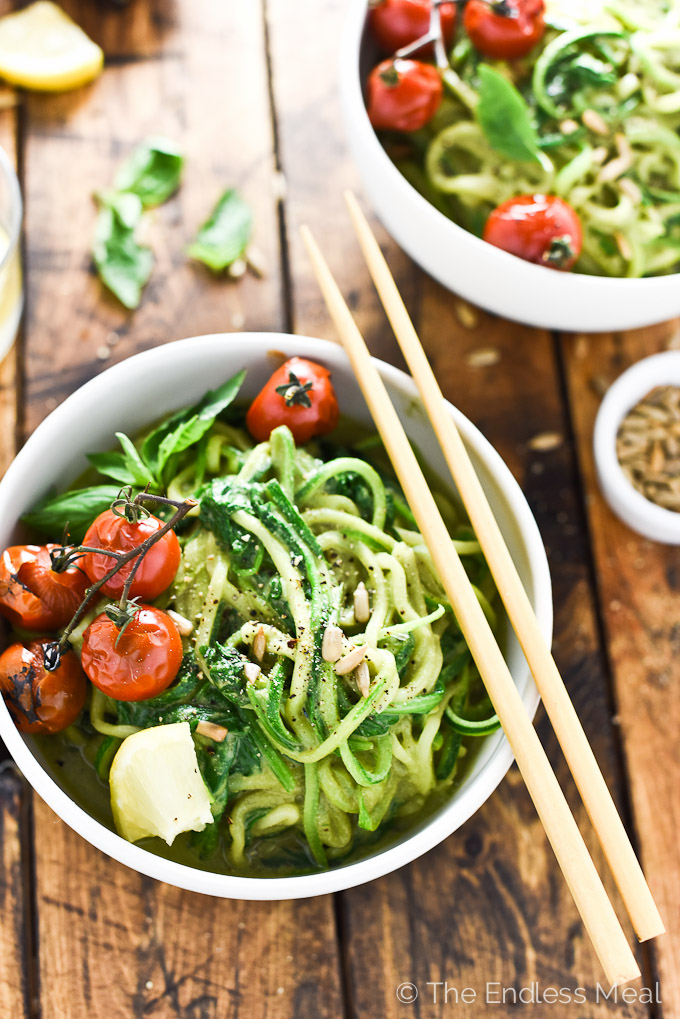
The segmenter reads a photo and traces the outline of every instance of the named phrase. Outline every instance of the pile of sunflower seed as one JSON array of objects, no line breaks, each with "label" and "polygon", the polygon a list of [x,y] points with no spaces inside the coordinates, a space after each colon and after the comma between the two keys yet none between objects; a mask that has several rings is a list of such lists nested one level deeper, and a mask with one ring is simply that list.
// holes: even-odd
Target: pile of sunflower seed
[{"label": "pile of sunflower seed", "polygon": [[616,449],[618,458],[624,473],[633,486],[649,500],[669,510],[680,511],[680,386],[660,386],[655,388],[630,410],[621,423],[617,435]]}]

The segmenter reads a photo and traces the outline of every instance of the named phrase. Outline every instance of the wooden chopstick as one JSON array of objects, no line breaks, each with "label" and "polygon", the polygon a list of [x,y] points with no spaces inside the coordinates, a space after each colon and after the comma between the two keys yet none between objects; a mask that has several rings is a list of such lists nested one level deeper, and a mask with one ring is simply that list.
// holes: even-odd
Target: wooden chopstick
[{"label": "wooden chopstick", "polygon": [[547,712],[638,937],[641,942],[664,933],[664,924],[608,788],[537,619],[455,423],[445,406],[444,398],[380,247],[354,195],[347,191],[345,196],[354,228],[371,275],[401,349],[414,379],[456,485],[541,695]]},{"label": "wooden chopstick", "polygon": [[635,959],[559,785],[451,539],[385,387],[349,309],[308,227],[302,227],[302,236],[330,314],[336,326],[358,382],[423,538],[430,552],[461,629],[478,668],[540,818],[610,984],[618,986],[641,975]]}]

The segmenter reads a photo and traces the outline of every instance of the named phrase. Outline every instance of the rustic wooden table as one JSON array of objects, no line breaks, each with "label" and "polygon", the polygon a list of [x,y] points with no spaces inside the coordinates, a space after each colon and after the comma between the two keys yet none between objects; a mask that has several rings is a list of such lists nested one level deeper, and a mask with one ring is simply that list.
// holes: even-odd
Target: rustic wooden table
[{"label": "rustic wooden table", "polygon": [[[74,389],[108,365],[148,347],[195,334],[234,329],[285,330],[321,337],[333,335],[297,233],[302,221],[314,227],[375,354],[399,364],[399,355],[356,248],[340,193],[358,182],[346,151],[337,100],[337,46],[345,2],[335,0],[140,0],[119,11],[89,0],[64,0],[64,6],[107,51],[107,69],[97,83],[69,95],[8,95],[0,114],[0,141],[17,159],[25,200],[26,310],[23,335],[0,369],[3,468],[37,423]],[[185,1017],[189,1019],[438,1016],[513,1016],[514,1009],[485,1001],[485,985],[587,987],[588,1004],[534,1005],[536,1016],[600,1017],[615,1008],[594,995],[601,973],[516,768],[482,810],[445,843],[412,865],[373,884],[333,897],[298,902],[242,903],[201,897],[140,877],[90,847],[32,794],[11,765],[0,772],[1,845],[0,1016],[69,1019]],[[663,1004],[618,1004],[621,1016],[676,1019],[680,1014],[679,750],[680,552],[639,539],[612,516],[598,492],[591,455],[592,426],[602,388],[633,360],[677,344],[676,323],[624,334],[556,336],[472,311],[422,274],[381,231],[380,236],[447,396],[478,424],[518,477],[537,517],[550,558],[554,584],[556,658],[637,845],[670,934],[638,952],[647,987],[658,981]],[[182,191],[154,214],[155,271],[139,311],[129,315],[103,292],[90,267],[89,249],[94,217],[90,193],[108,184],[127,150],[149,133],[164,133],[182,143],[188,160]],[[218,280],[184,258],[183,249],[221,190],[237,185],[257,212],[257,242],[269,267],[264,279]],[[538,726],[601,869],[602,863],[542,713]],[[477,991],[474,1004],[444,1002],[442,983]],[[395,989],[406,980],[418,985],[421,997],[413,1004],[400,1004]]]}]

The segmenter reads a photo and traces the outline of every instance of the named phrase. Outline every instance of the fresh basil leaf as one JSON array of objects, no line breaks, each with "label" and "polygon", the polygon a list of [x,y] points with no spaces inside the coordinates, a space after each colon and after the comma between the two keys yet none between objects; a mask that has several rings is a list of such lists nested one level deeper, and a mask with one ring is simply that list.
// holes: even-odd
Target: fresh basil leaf
[{"label": "fresh basil leaf", "polygon": [[40,503],[21,518],[23,522],[41,532],[58,538],[67,524],[73,541],[81,540],[93,518],[108,508],[120,493],[117,486],[101,485],[83,489],[69,491],[62,494],[44,499]]},{"label": "fresh basil leaf", "polygon": [[123,485],[134,484],[138,483],[134,474],[131,470],[124,454],[117,452],[110,453],[96,453],[87,455],[88,460],[97,471],[104,476],[109,477],[117,481]]},{"label": "fresh basil leaf", "polygon": [[135,238],[135,231],[141,215],[142,207],[140,199],[131,193],[119,194],[105,193],[97,196],[100,203],[100,210],[96,222],[92,253],[94,262],[101,280],[121,302],[126,308],[133,309],[139,305],[143,288],[150,276],[153,265],[153,255],[149,248],[139,245]]},{"label": "fresh basil leaf", "polygon": [[153,483],[155,479],[153,474],[144,462],[131,439],[125,434],[120,432],[116,432],[116,437],[122,446],[125,457],[130,470],[137,478],[136,484],[142,486]]},{"label": "fresh basil leaf", "polygon": [[174,142],[161,137],[151,137],[142,142],[133,152],[120,169],[115,179],[115,187],[120,192],[128,192],[137,195],[145,208],[159,205],[168,199],[177,189],[180,183],[184,159],[182,153]]},{"label": "fresh basil leaf", "polygon": [[141,453],[142,459],[159,478],[170,456],[183,451],[201,440],[217,418],[236,398],[245,378],[246,372],[241,370],[216,390],[207,392],[199,403],[175,414],[147,436],[142,444]]},{"label": "fresh basil leaf", "polygon": [[243,255],[251,238],[253,217],[251,209],[241,198],[235,189],[228,189],[219,199],[209,218],[199,229],[196,239],[187,250],[188,256],[202,262],[215,272],[222,271]]},{"label": "fresh basil leaf", "polygon": [[516,88],[501,74],[488,65],[481,63],[478,68],[480,78],[479,99],[476,109],[476,116],[487,140],[493,149],[508,158],[522,162],[540,162],[538,138],[528,105]]}]

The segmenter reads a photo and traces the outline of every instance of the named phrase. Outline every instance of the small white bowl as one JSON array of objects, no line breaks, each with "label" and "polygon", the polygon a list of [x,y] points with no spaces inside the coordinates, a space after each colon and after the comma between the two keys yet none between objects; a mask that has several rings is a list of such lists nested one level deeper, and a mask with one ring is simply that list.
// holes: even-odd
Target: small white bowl
[{"label": "small white bowl", "polygon": [[370,71],[370,48],[365,30],[367,0],[351,0],[341,48],[340,69],[340,89],[347,139],[365,190],[383,224],[403,249],[427,272],[448,289],[497,314],[538,327],[575,331],[602,331],[626,329],[663,321],[680,314],[680,281],[677,274],[639,279],[619,279],[556,271],[526,262],[489,244],[449,220],[417,192],[389,159],[368,118],[362,89],[363,77]]},{"label": "small white bowl", "polygon": [[[261,333],[205,336],[176,342],[142,353],[108,369],[75,392],[35,430],[0,482],[0,550],[14,541],[18,518],[53,486],[63,490],[87,467],[86,452],[113,448],[117,429],[133,436],[158,418],[199,399],[206,391],[244,367],[248,371],[241,395],[252,400],[281,359],[295,354],[322,362],[331,370],[342,413],[370,428],[372,421],[343,350],[335,343],[286,335]],[[384,875],[421,855],[452,833],[478,809],[500,782],[513,760],[509,746],[501,731],[484,740],[465,779],[442,808],[394,845],[356,862],[304,876],[261,878],[216,874],[161,858],[121,838],[75,802],[44,765],[32,740],[19,733],[0,697],[0,735],[28,781],[56,813],[84,838],[113,858],[146,875],[193,891],[230,898],[275,900],[302,897],[338,891]],[[514,558],[547,640],[552,632],[551,578],[539,531],[518,484],[495,450],[460,412],[450,407]],[[408,433],[432,470],[443,479],[448,479],[446,467],[410,377],[379,360],[377,365]],[[514,634],[506,633],[504,642],[509,666],[528,712],[533,716],[539,697]]]},{"label": "small white bowl", "polygon": [[650,501],[632,486],[623,472],[616,453],[616,436],[623,418],[644,396],[657,386],[668,385],[680,386],[680,351],[669,351],[645,358],[629,368],[608,388],[597,415],[594,432],[594,453],[598,479],[604,495],[614,512],[633,529],[648,538],[662,543],[676,545],[680,544],[680,513],[663,508]]}]

